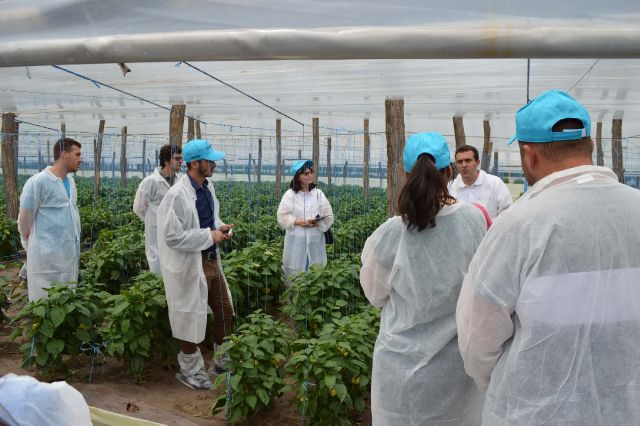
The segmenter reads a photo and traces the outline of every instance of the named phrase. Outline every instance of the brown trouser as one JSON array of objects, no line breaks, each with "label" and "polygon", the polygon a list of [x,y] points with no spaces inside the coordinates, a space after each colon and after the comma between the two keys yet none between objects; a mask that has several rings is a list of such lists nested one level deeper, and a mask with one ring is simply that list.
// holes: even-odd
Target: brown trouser
[{"label": "brown trouser", "polygon": [[209,261],[204,253],[202,259],[203,268],[207,283],[208,289],[208,303],[214,314],[214,342],[219,345],[223,343],[223,338],[232,333],[233,310],[223,276],[217,261],[214,257]]}]

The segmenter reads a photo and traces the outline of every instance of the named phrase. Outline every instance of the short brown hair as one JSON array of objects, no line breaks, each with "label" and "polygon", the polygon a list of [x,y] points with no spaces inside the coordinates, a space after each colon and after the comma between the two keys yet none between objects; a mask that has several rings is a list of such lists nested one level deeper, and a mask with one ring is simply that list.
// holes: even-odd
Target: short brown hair
[{"label": "short brown hair", "polygon": [[77,141],[73,139],[69,138],[61,138],[54,144],[53,151],[54,161],[57,161],[60,157],[62,151],[67,152],[71,151],[72,146],[76,146],[81,150],[81,144]]},{"label": "short brown hair", "polygon": [[[308,166],[309,165],[304,165],[306,166],[300,168],[294,175],[292,179],[290,184],[290,188],[296,193],[300,191],[302,189],[302,185],[300,183],[298,178],[302,174],[307,170],[311,170],[313,173],[313,168]],[[316,187],[315,183],[311,183],[309,186],[309,190],[310,190]]]},{"label": "short brown hair", "polygon": [[[563,160],[568,157],[587,157],[591,158],[593,154],[593,143],[589,135],[580,139],[575,140],[540,143],[533,143],[524,141],[519,143],[523,145],[527,145],[533,148],[543,157],[547,160],[553,162],[558,162]],[[553,126],[552,131],[559,132],[568,129],[581,129],[585,127],[579,119],[563,119]]]},{"label": "short brown hair", "polygon": [[469,145],[462,145],[456,149],[454,156],[454,160],[458,153],[472,151],[474,156],[475,161],[479,161],[479,153],[477,149],[473,146]]},{"label": "short brown hair", "polygon": [[173,144],[167,144],[162,146],[159,153],[159,159],[160,167],[164,167],[166,163],[171,161],[173,154],[181,154],[182,151],[180,146]]}]

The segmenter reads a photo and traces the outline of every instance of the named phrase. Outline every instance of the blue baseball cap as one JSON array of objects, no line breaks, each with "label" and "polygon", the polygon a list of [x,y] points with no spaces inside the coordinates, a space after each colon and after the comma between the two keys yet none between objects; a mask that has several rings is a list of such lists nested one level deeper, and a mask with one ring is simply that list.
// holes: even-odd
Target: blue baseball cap
[{"label": "blue baseball cap", "polygon": [[186,143],[182,148],[182,152],[183,160],[187,163],[196,160],[202,160],[217,161],[225,158],[225,154],[226,153],[214,150],[207,140],[201,139],[194,139]]},{"label": "blue baseball cap", "polygon": [[[588,111],[577,101],[567,93],[557,90],[550,90],[543,93],[526,105],[519,109],[516,115],[516,133],[507,143],[510,144],[517,140],[522,142],[541,143],[569,140],[578,140],[591,134],[591,121]],[[558,132],[552,131],[553,125],[564,119],[576,119],[582,121],[583,129],[566,130]]]},{"label": "blue baseball cap", "polygon": [[404,170],[409,174],[412,170],[419,156],[423,154],[429,154],[434,158],[436,167],[440,170],[449,166],[451,158],[449,148],[447,142],[441,134],[436,132],[413,134],[405,144],[403,155]]},{"label": "blue baseball cap", "polygon": [[298,160],[291,166],[290,171],[292,176],[296,174],[299,170],[305,168],[303,167],[313,168],[313,161],[311,160]]}]

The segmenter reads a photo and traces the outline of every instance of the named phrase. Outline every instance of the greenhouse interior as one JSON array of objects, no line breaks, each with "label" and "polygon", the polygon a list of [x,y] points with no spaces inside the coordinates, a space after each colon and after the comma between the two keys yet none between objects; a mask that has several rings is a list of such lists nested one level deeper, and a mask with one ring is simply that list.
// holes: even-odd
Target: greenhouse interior
[{"label": "greenhouse interior", "polygon": [[[517,143],[508,143],[516,131],[516,112],[545,91],[555,89],[568,93],[585,107],[592,121],[593,163],[613,170],[619,182],[640,190],[640,3],[624,0],[607,2],[424,1],[352,1],[284,0],[280,2],[189,0],[127,2],[111,0],[11,0],[0,2],[0,98],[2,157],[0,216],[0,376],[11,373],[35,377],[40,382],[65,381],[84,396],[94,424],[264,425],[307,424],[372,424],[372,360],[382,314],[364,296],[360,281],[363,247],[369,236],[399,210],[394,206],[405,140],[428,131],[444,135],[453,166],[457,147],[471,144],[480,154],[479,168],[503,181],[514,202],[529,190]],[[233,237],[217,246],[234,310],[232,328],[223,345],[232,367],[212,380],[211,390],[191,390],[176,381],[178,345],[172,334],[162,274],[150,272],[145,252],[145,225],[132,208],[140,183],[164,165],[159,152],[166,145],[185,148],[192,139],[205,139],[215,151],[225,152],[211,175],[221,222],[234,224]],[[79,275],[75,285],[56,284],[45,298],[33,302],[27,297],[26,252],[18,227],[18,211],[26,181],[55,163],[54,145],[66,137],[81,143],[82,161],[74,175],[80,231]],[[278,220],[279,203],[297,176],[299,160],[313,160],[316,182],[332,208],[334,242],[326,245],[326,263],[289,276],[282,269],[285,232]],[[214,355],[214,342],[209,335],[200,346],[207,364]],[[215,314],[207,315],[207,328],[214,328]]]}]

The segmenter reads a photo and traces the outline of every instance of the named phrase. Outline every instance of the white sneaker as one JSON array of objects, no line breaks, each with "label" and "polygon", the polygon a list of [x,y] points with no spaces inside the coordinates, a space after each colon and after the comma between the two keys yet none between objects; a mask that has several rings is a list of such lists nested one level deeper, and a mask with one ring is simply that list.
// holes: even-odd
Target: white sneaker
[{"label": "white sneaker", "polygon": [[191,374],[185,374],[181,372],[176,373],[176,379],[186,386],[192,389],[197,390],[208,390],[212,389],[212,384],[207,374],[204,370],[200,370],[196,372]]}]

